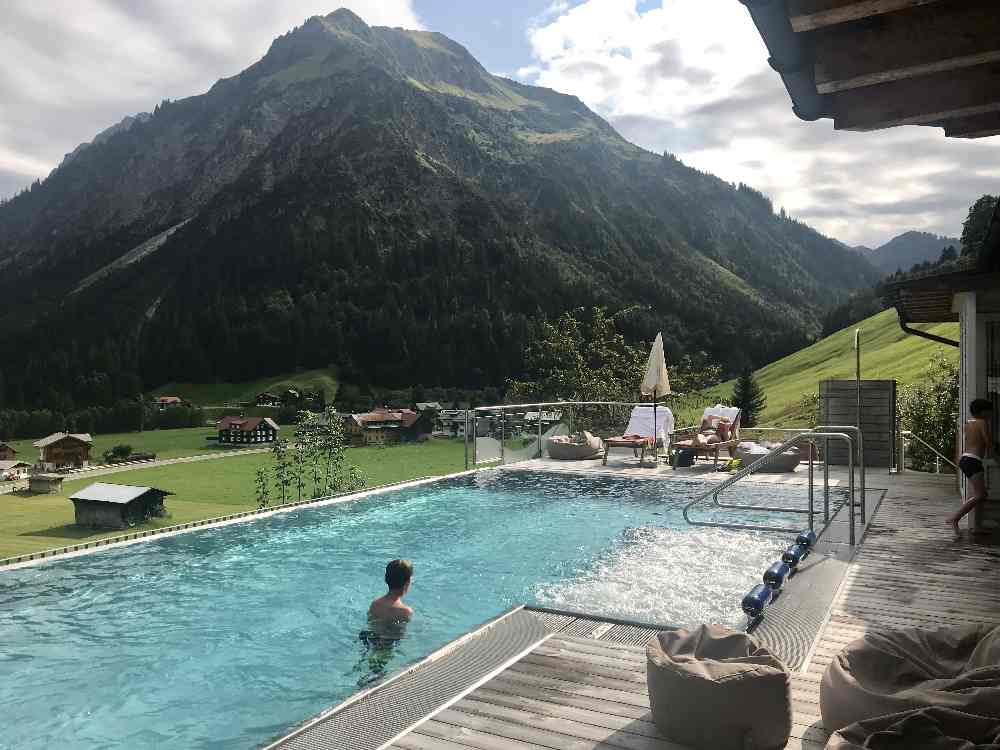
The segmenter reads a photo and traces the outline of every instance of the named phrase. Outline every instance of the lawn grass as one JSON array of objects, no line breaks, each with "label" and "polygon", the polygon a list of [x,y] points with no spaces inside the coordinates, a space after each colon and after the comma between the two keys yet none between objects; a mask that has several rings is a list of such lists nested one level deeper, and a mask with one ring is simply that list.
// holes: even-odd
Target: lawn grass
[{"label": "lawn grass", "polygon": [[[921,379],[932,353],[941,352],[957,360],[958,349],[903,333],[898,324],[896,310],[889,309],[829,336],[810,346],[758,370],[755,374],[767,397],[767,405],[761,421],[761,425],[805,426],[797,406],[803,394],[818,394],[819,382],[826,379],[853,379],[855,375],[854,330],[861,328],[861,366],[863,379],[895,379],[901,386]],[[927,331],[954,340],[958,340],[958,323],[944,323],[926,327]],[[717,387],[721,393],[730,395],[735,381],[729,381]]]},{"label": "lawn grass", "polygon": [[290,387],[297,390],[322,391],[328,404],[334,400],[337,392],[338,383],[336,373],[330,369],[318,369],[280,375],[239,383],[169,383],[153,391],[153,396],[174,395],[200,406],[220,406],[228,403],[254,401],[258,393],[269,392],[279,394]]},{"label": "lawn grass", "polygon": [[[124,532],[118,531],[97,531],[75,527],[73,506],[68,496],[95,481],[155,487],[175,493],[165,499],[169,518],[157,519],[139,528],[155,528],[225,515],[256,507],[254,480],[257,468],[271,463],[270,454],[253,454],[219,459],[132,470],[96,478],[65,481],[63,495],[0,495],[0,558],[90,541]],[[464,449],[461,440],[435,439],[425,443],[409,443],[382,448],[370,447],[349,449],[348,459],[365,473],[369,486],[373,486],[427,476],[437,476],[464,470]]]},{"label": "lawn grass", "polygon": [[[133,452],[154,452],[158,459],[165,459],[234,450],[226,446],[220,446],[218,442],[207,438],[217,436],[216,430],[211,427],[198,427],[123,433],[113,433],[94,435],[94,444],[91,451],[91,459],[93,464],[101,463],[103,453],[114,446],[121,444],[131,445]],[[9,441],[18,453],[18,459],[32,463],[38,458],[38,449],[32,446],[33,440]]]}]

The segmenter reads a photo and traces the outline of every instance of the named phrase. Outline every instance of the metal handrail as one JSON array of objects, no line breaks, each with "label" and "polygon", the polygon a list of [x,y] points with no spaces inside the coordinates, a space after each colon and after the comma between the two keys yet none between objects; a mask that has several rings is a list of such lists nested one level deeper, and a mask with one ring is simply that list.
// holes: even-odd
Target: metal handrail
[{"label": "metal handrail", "polygon": [[[936,463],[937,473],[940,473],[940,460],[944,461],[957,471],[958,468],[956,464],[918,435],[908,430],[904,430],[900,432],[900,436],[914,438],[932,452],[936,458]],[[900,463],[900,470],[905,471],[905,444],[904,442]]]},{"label": "metal handrail", "polygon": [[[742,479],[759,471],[776,457],[803,441],[839,439],[849,443],[849,540],[852,547],[855,543],[854,501],[855,497],[854,464],[854,440],[844,432],[825,432],[813,430],[797,435],[773,449],[769,453],[688,503],[683,510],[684,519],[691,525],[746,530],[792,533],[802,530],[795,528],[691,520],[690,511],[694,506],[710,498],[717,507],[726,508],[778,512],[809,513],[809,529],[814,529],[813,459],[811,449],[809,456],[809,504],[808,509],[745,505],[720,503],[717,498],[719,494]],[[825,471],[824,525],[819,534],[825,532],[832,520],[829,511],[829,496],[828,473]]]},{"label": "metal handrail", "polygon": [[[814,428],[815,431],[828,431],[851,432],[855,433],[857,437],[857,456],[860,469],[860,519],[863,526],[866,522],[866,466],[864,452],[864,441],[863,432],[860,426],[844,425],[821,425]],[[828,465],[827,451],[828,441],[824,446],[824,463]]]}]

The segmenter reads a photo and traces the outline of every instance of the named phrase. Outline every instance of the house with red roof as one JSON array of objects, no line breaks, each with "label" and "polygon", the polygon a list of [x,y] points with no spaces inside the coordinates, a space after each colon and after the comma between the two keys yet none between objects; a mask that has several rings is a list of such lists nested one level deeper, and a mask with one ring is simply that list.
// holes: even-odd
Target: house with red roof
[{"label": "house with red roof", "polygon": [[430,412],[420,413],[410,409],[391,409],[384,407],[379,407],[367,413],[346,415],[344,419],[345,431],[352,446],[359,447],[367,445],[382,445],[416,439],[425,434],[431,434],[433,427],[433,416]]},{"label": "house with red roof", "polygon": [[280,428],[271,418],[232,416],[226,416],[217,421],[218,439],[220,444],[250,444],[273,443],[277,438],[277,434]]}]

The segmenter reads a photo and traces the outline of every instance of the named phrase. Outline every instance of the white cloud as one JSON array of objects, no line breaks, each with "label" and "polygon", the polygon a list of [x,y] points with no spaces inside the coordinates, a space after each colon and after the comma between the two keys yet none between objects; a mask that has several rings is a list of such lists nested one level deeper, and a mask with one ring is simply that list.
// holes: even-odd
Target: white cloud
[{"label": "white cloud", "polygon": [[0,195],[47,173],[69,151],[127,115],[151,109],[164,98],[176,99],[204,92],[219,78],[231,76],[261,58],[274,38],[303,23],[309,16],[326,14],[340,5],[352,9],[369,24],[421,28],[411,0],[339,0],[331,6],[329,0],[220,0],[211,3],[176,0],[6,0],[0,36]]},{"label": "white cloud", "polygon": [[767,65],[767,51],[746,10],[734,0],[663,0],[660,6],[642,10],[636,0],[587,0],[527,30],[534,61],[517,72],[520,79],[576,95],[609,120],[629,139],[655,151],[670,150],[689,164],[733,182],[744,181],[769,193],[775,202],[822,231],[850,243],[878,244],[909,228],[955,235],[968,207],[984,190],[1000,191],[1000,138],[969,142],[945,139],[941,130],[911,127],[873,133],[835,132],[829,120],[806,124],[795,117],[779,77]]}]

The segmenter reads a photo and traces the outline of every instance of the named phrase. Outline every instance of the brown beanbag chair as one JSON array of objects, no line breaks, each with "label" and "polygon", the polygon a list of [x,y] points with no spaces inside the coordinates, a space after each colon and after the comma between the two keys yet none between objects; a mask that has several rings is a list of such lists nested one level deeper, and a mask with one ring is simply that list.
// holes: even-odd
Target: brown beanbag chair
[{"label": "brown beanbag chair", "polygon": [[547,448],[550,458],[558,460],[582,460],[598,458],[602,457],[603,447],[601,439],[588,432],[584,432],[571,436],[556,436],[547,439]]},{"label": "brown beanbag chair", "polygon": [[870,633],[846,646],[826,669],[820,687],[820,705],[824,725],[832,731],[872,718],[930,706],[944,707],[975,715],[1000,717],[1000,626],[972,626],[931,630],[913,628],[881,633]]},{"label": "brown beanbag chair", "polygon": [[792,723],[789,674],[783,664],[767,650],[757,645],[749,636],[714,625],[702,625],[693,631],[679,630],[659,633],[647,646],[647,684],[653,719],[660,731],[669,739],[691,747],[715,750],[755,750],[784,747],[789,739]]},{"label": "brown beanbag chair", "polygon": [[1000,719],[972,715],[948,708],[930,707],[871,719],[851,725],[833,734],[825,750],[912,750],[919,747],[928,750],[994,750],[1000,746]]}]

